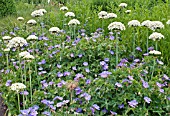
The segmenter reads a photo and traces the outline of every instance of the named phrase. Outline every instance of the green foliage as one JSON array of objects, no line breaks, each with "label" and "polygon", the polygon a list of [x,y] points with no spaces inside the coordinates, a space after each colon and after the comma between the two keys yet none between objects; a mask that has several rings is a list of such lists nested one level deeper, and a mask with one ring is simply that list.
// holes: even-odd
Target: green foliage
[{"label": "green foliage", "polygon": [[15,5],[13,0],[1,0],[0,5],[0,18],[8,15],[15,14],[16,14],[16,10]]},{"label": "green foliage", "polygon": [[[170,54],[169,55],[170,25],[165,25],[168,18],[168,5],[159,0],[156,3],[155,0],[138,1],[132,0],[110,0],[97,2],[98,0],[89,1],[85,0],[75,1],[68,0],[66,5],[70,11],[75,12],[76,18],[82,23],[76,27],[76,33],[73,34],[73,28],[68,26],[68,22],[72,19],[64,16],[67,11],[60,11],[58,7],[59,6],[45,5],[36,6],[35,4],[30,4],[18,2],[17,7],[17,16],[9,17],[3,18],[0,22],[0,29],[4,34],[0,38],[5,35],[10,35],[10,32],[14,32],[18,36],[26,38],[34,32],[40,39],[35,42],[30,42],[27,46],[22,48],[19,52],[24,51],[30,51],[30,53],[36,57],[31,63],[30,61],[31,71],[29,70],[28,63],[22,59],[20,64],[17,50],[9,51],[9,70],[7,70],[7,63],[6,59],[7,53],[0,49],[2,54],[0,57],[0,69],[2,78],[0,86],[0,90],[7,106],[11,115],[19,114],[17,107],[17,97],[15,92],[10,90],[10,86],[6,86],[7,80],[12,80],[12,83],[19,82],[23,82],[27,87],[25,90],[29,92],[29,94],[24,98],[20,94],[20,99],[21,103],[26,99],[26,108],[32,107],[33,105],[37,105],[41,108],[37,109],[40,116],[43,111],[50,111],[52,116],[61,115],[73,115],[78,108],[82,108],[83,114],[86,115],[93,115],[90,109],[95,103],[100,107],[100,111],[95,110],[95,115],[110,115],[110,110],[116,112],[120,115],[126,116],[128,115],[132,116],[143,115],[164,116],[169,115],[170,107],[170,100],[169,85],[170,81],[165,75],[169,76],[170,74],[169,66],[170,66],[169,60]],[[133,61],[131,57],[133,32],[133,28],[127,26],[128,21],[138,19],[141,22],[145,20],[157,20],[162,21],[165,26],[165,29],[159,30],[166,38],[158,42],[158,49],[162,52],[162,56],[143,56],[146,51],[146,38],[148,37],[147,32],[151,34],[153,30],[148,30],[144,27],[139,27],[137,30],[136,47],[140,46],[143,51],[136,51],[136,58],[140,60]],[[109,35],[107,27],[110,23],[115,21],[119,21],[126,25],[126,30],[118,34],[119,38],[119,62],[125,58],[130,62],[125,62],[124,66],[120,66],[115,70],[115,60],[115,40],[110,39],[111,35],[115,38],[115,33]],[[105,10],[109,12],[114,12],[119,16],[115,19],[110,19],[102,20],[98,18],[98,14],[101,10]],[[69,89],[68,85],[74,80],[78,73],[84,75],[77,82],[77,87],[81,88],[82,92],[78,95],[75,90]],[[45,8],[48,12],[42,17],[31,17],[31,12],[41,8]],[[65,100],[71,100],[68,104],[60,108],[56,105],[62,101],[60,99],[53,100],[56,96],[60,96]],[[55,35],[49,33],[49,28],[53,27],[56,26],[64,30],[59,34]],[[55,111],[49,108],[49,106],[40,102],[45,99],[53,101],[56,108]],[[29,73],[32,77],[33,103],[30,102],[30,97]],[[37,25],[33,26],[29,26],[25,23],[32,18],[37,21]],[[106,70],[112,73],[105,78],[102,78],[99,74]],[[122,2],[128,3],[128,7],[122,10],[117,6]],[[131,107],[128,102],[132,100],[136,100],[138,104],[135,108]],[[105,61],[107,69],[104,69],[100,63],[106,59],[107,57],[110,61]],[[64,72],[70,72],[70,75],[60,77],[57,75],[61,72],[64,76]],[[81,94],[86,93],[92,97],[89,101]],[[19,16],[23,16],[25,20],[20,22],[15,19]],[[151,103],[147,103],[144,99],[144,97],[148,97],[152,100]],[[0,44],[2,48],[6,48],[6,43],[2,40]],[[129,14],[124,13],[124,11],[129,9],[133,11]],[[46,86],[42,83],[40,83],[38,79],[46,81]],[[149,87],[144,87],[143,84],[144,81],[148,83]],[[154,46],[153,42],[149,39],[149,46]],[[162,60],[165,65],[161,65],[157,60]],[[86,36],[80,36],[83,29]],[[119,105],[124,104],[124,108],[120,109]],[[41,64],[42,59],[46,61],[45,64]],[[67,82],[61,86],[61,81]],[[101,29],[102,25],[104,28],[104,34]],[[88,62],[87,66],[83,65],[84,62]],[[119,88],[116,83],[123,85]],[[18,27],[20,28],[14,31],[14,27]],[[24,67],[25,65],[24,71],[18,67]],[[86,83],[89,79],[92,81],[88,84]],[[109,112],[102,112],[106,108]],[[25,107],[21,104],[21,110]],[[50,86],[49,82],[55,83]],[[76,66],[76,70],[72,69]],[[37,75],[36,69],[38,69],[38,73]],[[89,68],[89,72],[85,71]],[[162,85],[159,87],[158,83]]]}]

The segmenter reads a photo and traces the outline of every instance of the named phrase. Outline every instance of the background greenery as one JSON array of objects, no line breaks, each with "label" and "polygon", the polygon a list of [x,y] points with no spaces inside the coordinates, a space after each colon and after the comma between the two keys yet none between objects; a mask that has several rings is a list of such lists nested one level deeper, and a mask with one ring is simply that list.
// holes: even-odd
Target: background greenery
[{"label": "background greenery", "polygon": [[[16,7],[16,14],[7,16],[0,19],[0,32],[7,32],[6,35],[13,31],[17,34],[25,38],[35,31],[39,37],[42,33],[39,31],[40,25],[34,27],[23,31],[21,30],[15,30],[17,25],[20,29],[31,17],[31,12],[37,9],[44,8],[49,12],[43,16],[43,18],[36,19],[39,24],[43,22],[45,27],[44,30],[45,36],[49,37],[52,41],[38,41],[37,45],[40,52],[36,54],[37,58],[37,62],[33,61],[31,64],[32,68],[32,72],[27,71],[26,75],[31,73],[33,78],[32,82],[33,88],[33,104],[29,104],[29,100],[27,106],[29,107],[36,104],[41,107],[38,111],[50,110],[45,105],[40,103],[40,100],[45,99],[51,100],[57,95],[61,96],[65,99],[70,99],[70,90],[65,86],[58,88],[55,86],[48,86],[45,90],[41,89],[42,85],[38,84],[35,77],[39,78],[48,82],[52,81],[56,84],[62,80],[56,77],[58,72],[70,71],[73,75],[63,78],[68,83],[73,80],[76,74],[81,73],[87,78],[79,80],[79,85],[83,91],[88,93],[93,97],[89,104],[83,97],[83,106],[77,101],[58,111],[62,113],[62,112],[74,110],[79,107],[87,110],[85,113],[90,115],[91,112],[89,108],[96,103],[102,108],[108,108],[108,110],[113,110],[122,115],[146,115],[144,114],[153,115],[168,115],[170,107],[167,98],[170,95],[169,90],[168,79],[164,87],[164,94],[159,92],[159,88],[157,87],[156,82],[164,83],[166,81],[162,80],[163,74],[170,75],[170,70],[166,65],[170,66],[169,60],[170,56],[169,51],[170,53],[170,26],[166,25],[166,21],[170,19],[169,10],[169,4],[167,0],[165,4],[162,0],[113,0],[101,0],[99,3],[98,0],[80,0],[82,1],[68,0],[65,4],[70,10],[76,14],[76,18],[82,22],[78,29],[85,29],[88,36],[102,26],[101,20],[99,19],[97,15],[101,10],[105,10],[108,12],[114,12],[119,16],[115,19],[111,19],[104,20],[104,26],[105,34],[108,35],[107,25],[114,21],[119,21],[125,24],[127,29],[121,33],[120,52],[121,58],[129,58],[129,54],[131,54],[131,41],[133,37],[132,33],[133,29],[127,26],[128,21],[135,19],[139,20],[141,22],[145,20],[158,20],[163,22],[165,26],[165,29],[159,30],[165,37],[165,39],[160,41],[158,49],[162,52],[162,57],[158,59],[164,61],[165,65],[156,64],[154,74],[152,79],[151,74],[153,67],[153,57],[151,56],[143,58],[144,65],[138,64],[136,68],[132,69],[128,68],[123,68],[114,70],[115,58],[107,51],[111,49],[114,50],[115,42],[110,40],[106,41],[103,41],[103,37],[97,39],[97,42],[90,41],[88,42],[83,39],[79,42],[77,46],[62,50],[63,55],[61,63],[59,60],[60,54],[56,54],[53,58],[49,58],[49,54],[58,49],[47,50],[48,48],[43,44],[46,42],[49,48],[55,44],[60,44],[61,40],[65,40],[65,35],[59,39],[54,39],[54,36],[49,34],[48,29],[53,26],[58,26],[61,30],[63,27],[63,12],[59,11],[59,6],[58,1],[54,1],[48,5],[47,2],[42,0],[40,5],[38,2],[28,0],[21,0],[23,1],[16,0],[14,4]],[[13,69],[9,74],[4,71],[1,89],[4,93],[2,98],[5,98],[5,102],[9,107],[11,114],[15,114],[19,113],[15,107],[17,103],[16,94],[10,91],[5,85],[8,76],[13,82],[21,82],[21,77],[20,72],[18,72],[10,61],[10,69]],[[138,29],[139,33],[136,44],[144,50],[137,53],[137,58],[142,59],[142,54],[146,52],[146,44],[147,31],[143,26]],[[106,57],[110,59],[108,64],[109,70],[113,74],[105,78],[101,78],[98,74],[102,72],[102,67],[99,65]],[[41,66],[47,73],[43,75],[36,75],[35,70],[34,64],[44,59],[46,60],[46,64]],[[125,2],[129,5],[125,10],[129,9],[133,11],[129,14],[122,13],[118,6],[121,2]],[[130,108],[127,102],[136,98],[139,103],[137,108]],[[143,88],[141,80],[141,76],[144,71],[149,72],[143,76],[144,80],[148,82],[150,86],[149,88]],[[89,64],[90,73],[85,72],[85,68],[82,64],[87,60]],[[146,104],[143,99],[144,95],[150,97],[152,100],[151,104]],[[2,68],[6,67],[5,54],[0,59]],[[122,82],[130,75],[135,78],[130,84],[127,82]],[[10,59],[17,59],[16,52],[10,52]],[[15,19],[20,16],[24,17],[25,21],[21,23]],[[123,88],[120,88],[113,86],[117,82],[122,83]],[[125,109],[119,110],[117,106],[123,103],[125,104]],[[85,84],[86,79],[91,79],[91,84]],[[70,69],[74,66],[78,67],[77,71],[73,71]],[[61,64],[63,68],[56,69],[57,64]],[[76,98],[80,98],[80,96],[74,93],[72,97]],[[96,115],[104,115],[102,111],[98,111]],[[73,39],[70,43],[67,43],[68,46],[72,46]],[[77,57],[79,54],[83,54],[82,58]],[[152,40],[148,45],[153,46]],[[34,46],[27,46],[32,50]],[[74,54],[74,59],[69,55]],[[64,28],[69,32],[67,26]],[[49,94],[44,95],[44,91]],[[150,29],[149,34],[153,33]],[[66,19],[67,23],[70,19]],[[56,105],[59,101],[55,101]],[[131,64],[127,63],[128,67]],[[26,86],[29,87],[28,82]]]},{"label": "background greenery", "polygon": [[[162,59],[169,67],[170,65],[169,61],[170,57],[170,53],[169,55],[170,48],[169,43],[170,45],[170,26],[167,26],[166,23],[167,20],[170,19],[170,11],[169,13],[170,4],[167,0],[164,2],[161,0],[137,0],[139,1],[133,0],[100,0],[100,2],[97,0],[91,0],[93,1],[85,0],[81,0],[77,1],[71,0],[67,0],[67,3],[65,0],[65,5],[69,7],[69,11],[73,11],[76,15],[77,19],[81,20],[81,26],[79,27],[86,29],[87,33],[90,35],[91,32],[95,32],[97,28],[102,27],[101,24],[102,24],[100,19],[99,21],[97,14],[102,10],[106,10],[108,12],[113,12],[117,14],[118,16],[116,19],[104,21],[104,29],[107,30],[107,26],[108,26],[110,22],[117,21],[119,21],[123,23],[127,26],[128,21],[135,19],[139,20],[141,22],[145,20],[157,20],[162,21],[165,25],[165,29],[159,31],[166,37],[163,41],[159,42],[159,48],[163,55]],[[55,25],[61,28],[63,27],[62,21],[63,19],[63,15],[59,10],[59,1],[55,0],[52,0],[51,4],[47,6],[47,1],[43,0],[41,2],[41,4],[28,4],[28,0],[17,0],[15,1],[16,11],[17,11],[16,15],[8,16],[0,19],[0,32],[2,32],[6,30],[12,31],[11,28],[12,27],[14,28],[20,22],[16,21],[17,16],[21,16],[25,18],[25,20],[29,20],[31,17],[30,15],[32,11],[36,10],[34,9],[44,8],[49,12],[43,20],[44,23],[49,27]],[[126,43],[130,42],[131,41],[132,35],[132,29],[127,29],[122,35],[123,41],[121,42],[122,44],[127,44],[127,45],[127,49],[131,49],[131,46]],[[137,45],[140,45],[145,51],[146,45],[141,43],[145,42],[146,38],[146,31],[142,29],[140,29],[139,39]],[[129,6],[125,9],[129,9],[132,10],[132,13],[128,15],[126,14],[122,14],[117,6],[122,2],[126,2]],[[108,30],[104,32],[107,34]],[[150,40],[150,42],[150,47],[152,44]],[[151,34],[151,31],[148,33]],[[129,54],[129,52],[126,53]]]}]

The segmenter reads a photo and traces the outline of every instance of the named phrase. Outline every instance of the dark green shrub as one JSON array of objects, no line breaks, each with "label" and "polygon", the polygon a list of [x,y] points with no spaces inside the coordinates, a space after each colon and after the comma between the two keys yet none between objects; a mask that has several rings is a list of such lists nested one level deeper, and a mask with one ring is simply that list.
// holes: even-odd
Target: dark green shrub
[{"label": "dark green shrub", "polygon": [[0,17],[6,16],[11,14],[15,14],[16,13],[16,9],[14,3],[14,1],[12,0],[1,0],[0,5]]}]

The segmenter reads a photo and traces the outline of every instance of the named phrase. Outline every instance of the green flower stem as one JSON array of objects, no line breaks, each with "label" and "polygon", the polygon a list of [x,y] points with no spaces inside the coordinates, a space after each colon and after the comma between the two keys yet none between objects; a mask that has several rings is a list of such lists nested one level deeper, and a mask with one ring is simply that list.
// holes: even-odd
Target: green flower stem
[{"label": "green flower stem", "polygon": [[104,27],[104,19],[100,19],[102,20],[102,31]]},{"label": "green flower stem", "polygon": [[[37,71],[37,69],[36,58],[34,50],[37,48],[37,41],[36,43],[35,41],[32,45],[33,49],[33,56],[35,57],[34,62],[35,73],[36,77],[38,74]],[[39,83],[40,85],[40,79],[38,75],[38,85]],[[35,47],[34,48],[34,43],[35,43]]]},{"label": "green flower stem", "polygon": [[147,41],[146,45],[147,49],[147,54],[148,52],[148,42],[149,34],[149,30],[147,28]]},{"label": "green flower stem", "polygon": [[133,51],[132,53],[133,57],[133,61],[135,57],[135,45],[136,35],[135,31],[136,33],[135,28],[133,34],[134,34],[133,39]]},{"label": "green flower stem", "polygon": [[71,26],[69,26],[70,32],[70,38],[72,38],[72,30]]},{"label": "green flower stem", "polygon": [[75,40],[76,32],[76,25],[74,25],[74,35],[73,36]]},{"label": "green flower stem", "polygon": [[72,104],[73,92],[71,89],[70,94],[70,103]]},{"label": "green flower stem", "polygon": [[119,54],[118,47],[118,42],[119,44],[118,35],[116,31],[116,68],[118,64],[118,52]]},{"label": "green flower stem", "polygon": [[64,29],[65,19],[65,15],[63,13],[63,31]]},{"label": "green flower stem", "polygon": [[[6,57],[7,67],[7,71],[9,68],[9,56],[7,52]],[[8,77],[7,75],[7,79],[8,81]]]},{"label": "green flower stem", "polygon": [[17,92],[18,104],[18,109],[20,113],[20,103],[19,92]]},{"label": "green flower stem", "polygon": [[154,73],[156,61],[156,58],[154,56],[153,61],[153,65],[152,69],[151,80],[152,78]]},{"label": "green flower stem", "polygon": [[157,51],[158,49],[158,41],[156,39],[155,45]]},{"label": "green flower stem", "polygon": [[62,59],[62,54],[63,46],[61,38],[60,41],[61,48],[60,53],[60,63]]},{"label": "green flower stem", "polygon": [[32,79],[31,75],[31,71],[30,68],[31,70],[30,64],[29,62],[29,76],[30,80],[29,78],[30,89],[31,101],[31,105],[32,103],[32,80],[30,79]]}]

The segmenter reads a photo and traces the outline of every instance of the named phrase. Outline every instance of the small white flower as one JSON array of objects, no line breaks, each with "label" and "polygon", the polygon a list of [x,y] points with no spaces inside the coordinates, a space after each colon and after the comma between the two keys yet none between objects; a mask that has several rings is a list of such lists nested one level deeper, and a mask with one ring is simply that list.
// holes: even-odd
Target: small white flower
[{"label": "small white flower", "polygon": [[34,25],[37,23],[34,19],[32,19],[28,21],[27,24]]},{"label": "small white flower", "polygon": [[65,11],[69,9],[65,6],[63,6],[59,9],[63,11]]},{"label": "small white flower", "polygon": [[132,12],[130,11],[132,10],[126,10],[125,13],[127,13],[127,14]]},{"label": "small white flower", "polygon": [[32,55],[28,54],[23,57],[23,58],[28,60],[32,60],[36,58]]},{"label": "small white flower", "polygon": [[7,52],[11,51],[10,50],[9,48],[6,48],[2,51]]},{"label": "small white flower", "polygon": [[168,25],[170,25],[170,20],[169,20],[165,23]]},{"label": "small white flower", "polygon": [[124,25],[125,24],[123,24],[120,22],[114,22],[110,24],[109,23],[108,29],[111,30],[117,30],[121,31],[126,29]]},{"label": "small white flower", "polygon": [[107,16],[109,18],[117,18],[117,15],[114,13],[108,13]]},{"label": "small white flower", "polygon": [[18,92],[21,90],[26,88],[26,86],[22,83],[15,83],[10,86],[11,90]]},{"label": "small white flower", "polygon": [[158,40],[158,41],[163,38],[165,37],[160,33],[156,32],[153,32],[149,37],[149,39],[152,39],[154,41]]},{"label": "small white flower", "polygon": [[27,44],[27,42],[24,38],[20,37],[15,37],[11,39],[7,45],[7,48],[11,48],[22,47]]},{"label": "small white flower", "polygon": [[137,20],[131,20],[133,21],[129,21],[128,24],[130,27],[135,27],[140,26],[140,22]]},{"label": "small white flower", "polygon": [[49,32],[54,33],[59,33],[60,31],[61,30],[57,27],[53,27],[49,29]]},{"label": "small white flower", "polygon": [[12,38],[9,36],[3,36],[2,39],[5,40],[10,40]]},{"label": "small white flower", "polygon": [[150,25],[149,26],[149,27],[151,30],[162,29],[164,28],[164,24],[162,22],[158,21],[151,21]]},{"label": "small white flower", "polygon": [[25,39],[30,40],[37,40],[38,38],[38,37],[34,35],[30,35]]},{"label": "small white flower", "polygon": [[75,17],[75,14],[72,12],[68,12],[64,14],[66,15],[64,16],[69,17]]},{"label": "small white flower", "polygon": [[150,51],[149,54],[154,55],[161,55],[161,52],[160,51],[152,50],[154,51]]},{"label": "small white flower", "polygon": [[146,20],[142,22],[141,25],[149,28],[151,24],[152,21],[148,20]]},{"label": "small white flower", "polygon": [[30,55],[30,53],[26,51],[21,52],[19,53],[19,57],[23,57],[27,55]]},{"label": "small white flower", "polygon": [[68,25],[79,25],[80,23],[77,19],[73,19],[69,21]]},{"label": "small white flower", "polygon": [[127,7],[127,4],[125,3],[121,3],[120,2],[119,7]]},{"label": "small white flower", "polygon": [[107,16],[107,12],[106,11],[102,11],[98,13],[99,18],[105,18],[103,17]]},{"label": "small white flower", "polygon": [[23,21],[25,19],[22,17],[18,17],[17,20],[19,21]]}]

